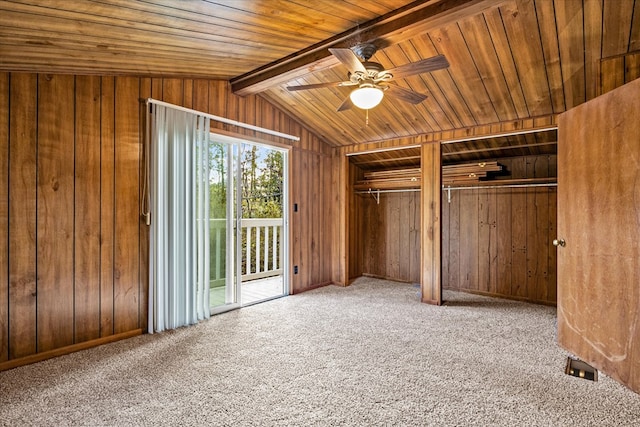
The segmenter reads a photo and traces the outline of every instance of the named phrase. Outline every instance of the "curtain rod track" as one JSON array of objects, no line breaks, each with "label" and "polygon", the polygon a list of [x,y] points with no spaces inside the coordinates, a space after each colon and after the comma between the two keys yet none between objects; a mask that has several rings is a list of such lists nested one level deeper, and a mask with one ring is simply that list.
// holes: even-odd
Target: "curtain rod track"
[{"label": "curtain rod track", "polygon": [[154,98],[148,98],[144,100],[146,104],[154,104],[176,109],[182,111],[203,116],[215,121],[239,127],[256,131],[262,133],[295,141],[300,141],[300,137],[279,132],[264,128],[217,116],[180,106],[153,99]]}]

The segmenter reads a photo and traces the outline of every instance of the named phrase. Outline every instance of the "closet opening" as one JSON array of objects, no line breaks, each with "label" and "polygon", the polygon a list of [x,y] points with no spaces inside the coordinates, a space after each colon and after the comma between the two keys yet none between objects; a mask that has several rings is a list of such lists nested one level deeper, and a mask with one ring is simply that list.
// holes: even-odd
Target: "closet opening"
[{"label": "closet opening", "polygon": [[446,141],[441,144],[442,172],[441,223],[442,242],[441,253],[441,277],[443,290],[453,290],[552,305],[556,305],[556,251],[552,243],[556,233],[557,191],[557,128],[517,134],[457,141]]},{"label": "closet opening", "polygon": [[418,293],[420,286],[421,252],[421,201],[421,174],[420,170],[421,154],[421,146],[412,146],[349,155],[349,223],[348,236],[349,246],[348,269],[350,282],[359,277],[366,276],[415,284]]}]

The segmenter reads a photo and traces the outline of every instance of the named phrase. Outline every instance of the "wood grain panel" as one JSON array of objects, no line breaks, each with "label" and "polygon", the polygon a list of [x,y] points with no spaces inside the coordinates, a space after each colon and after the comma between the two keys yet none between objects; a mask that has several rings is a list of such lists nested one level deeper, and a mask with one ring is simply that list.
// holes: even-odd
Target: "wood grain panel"
[{"label": "wood grain panel", "polygon": [[[139,262],[139,274],[140,300],[138,313],[139,321],[139,328],[144,331],[148,331],[149,291],[149,262],[150,228],[146,222],[146,218],[142,215],[144,203],[144,197],[146,196],[145,187],[146,170],[145,165],[146,161],[144,144],[148,122],[147,106],[144,102],[140,102],[138,106],[140,119],[139,126],[140,139],[138,160],[139,158],[138,170],[140,186],[139,191],[140,211],[139,230],[140,248],[138,256]],[[142,78],[140,82],[139,96],[141,101],[151,97],[152,89],[152,81],[148,78]],[[194,91],[191,86],[190,93]]]},{"label": "wood grain panel", "polygon": [[421,219],[421,243],[422,261],[421,276],[422,302],[439,305],[442,303],[441,274],[441,153],[440,144],[423,144],[422,149],[421,170],[422,168],[421,201],[422,210]]},{"label": "wood grain panel", "polygon": [[629,39],[631,32],[632,14],[628,12],[633,10],[634,0],[619,0],[614,2],[608,1],[603,2],[602,57],[604,59],[610,57],[627,53],[629,44]]},{"label": "wood grain panel", "polygon": [[513,264],[512,261],[512,225],[511,192],[509,189],[496,189],[497,197],[497,228],[496,232],[497,242],[497,250],[498,276],[496,292],[501,295],[511,295],[511,272]]},{"label": "wood grain panel", "polygon": [[483,14],[465,20],[459,23],[461,33],[468,48],[470,54],[481,78],[482,84],[486,87],[486,91],[499,121],[515,119],[519,118],[510,95],[500,63],[499,59],[496,53],[496,48],[490,35],[485,19],[485,15]]},{"label": "wood grain panel", "polygon": [[[565,26],[558,28],[555,12],[556,7],[553,1],[543,1],[535,3],[538,24],[541,40],[549,84],[552,105],[554,112],[560,112],[565,110],[565,97],[561,62],[556,59],[560,57],[559,39],[558,32],[564,30]],[[563,42],[567,45],[569,34],[564,34]],[[561,9],[564,5],[558,5]]]},{"label": "wood grain panel", "polygon": [[600,65],[602,36],[602,4],[603,0],[584,0],[584,27],[585,61],[585,82],[586,86],[585,91],[587,101],[594,98],[599,94]]},{"label": "wood grain panel", "polygon": [[0,228],[1,232],[0,236],[0,253],[6,254],[0,258],[0,363],[8,360],[9,356],[9,263],[9,156],[9,137],[8,133],[9,125],[9,89],[10,81],[8,73],[0,73]]},{"label": "wood grain panel", "polygon": [[640,157],[640,125],[637,119],[640,114],[640,79],[634,81],[565,113],[559,119],[558,186],[558,237],[565,239],[567,245],[558,248],[558,344],[568,351],[640,394],[640,343],[638,339],[640,320],[640,227],[638,207],[640,172],[638,161]]},{"label": "wood grain panel", "polygon": [[585,54],[583,22],[584,22],[582,0],[563,0],[554,2],[556,14],[556,23],[558,30],[558,40],[563,79],[566,110],[585,102]]},{"label": "wood grain panel", "polygon": [[75,84],[75,105],[82,105],[80,109],[76,110],[75,125],[75,208],[77,212],[75,218],[74,249],[75,253],[74,266],[74,343],[100,338],[100,261],[101,257],[100,238],[101,201],[100,186],[101,156],[100,136],[101,100],[101,79],[97,77],[77,76]]},{"label": "wood grain panel", "polygon": [[389,277],[400,277],[400,270],[399,266],[400,256],[400,197],[390,197],[392,198],[387,197],[386,210],[386,216],[388,220],[387,225],[384,229],[386,236],[386,250],[387,254],[386,261],[386,267]]},{"label": "wood grain panel", "polygon": [[625,55],[625,83],[631,82],[633,80],[640,78],[640,53],[631,54]]},{"label": "wood grain panel", "polygon": [[[550,198],[549,191],[527,189],[527,206],[535,210],[535,218],[527,223],[527,283],[528,297],[538,301],[549,301],[549,277],[548,273],[549,265],[549,252],[552,240],[549,224],[549,202]],[[549,177],[549,157],[534,157],[527,161],[527,176],[540,177]]]},{"label": "wood grain panel", "polygon": [[[491,197],[496,193],[480,189],[477,192],[478,202],[477,200],[478,214],[478,229],[477,238],[478,242],[494,242],[491,238],[492,222],[495,218],[495,198]],[[495,249],[495,245],[490,244],[485,246],[480,246],[477,255],[478,271],[477,290],[485,292],[491,292],[491,281],[493,278],[491,272],[491,249]],[[443,233],[445,228],[443,225]]]},{"label": "wood grain panel", "polygon": [[600,64],[601,75],[600,76],[600,91],[603,94],[634,80],[640,77],[640,53],[631,53],[624,55],[618,56],[604,60]]},{"label": "wood grain panel", "polygon": [[[320,167],[320,156],[315,154],[310,157],[312,166],[310,169],[311,174],[317,178],[309,181],[309,188],[308,190],[310,197],[309,203],[318,207],[313,209],[312,208],[310,221],[312,226],[310,247],[311,257],[311,276],[310,283],[320,283],[320,277],[321,261],[320,257],[321,253],[320,244],[321,246],[320,230],[323,206],[319,185],[322,178]],[[267,126],[273,126],[271,124]]]},{"label": "wood grain panel", "polygon": [[37,245],[37,317],[38,351],[46,351],[73,344],[74,338],[74,163],[74,76],[38,75],[38,142],[37,185],[38,198]]},{"label": "wood grain panel", "polygon": [[13,230],[9,234],[9,359],[19,358],[36,352],[36,233],[37,211],[36,168],[37,160],[37,75],[11,75],[9,93],[10,106],[9,141],[10,146],[9,165],[9,230]]},{"label": "wood grain panel", "polygon": [[[460,249],[461,245],[460,238],[460,198],[457,193],[454,192],[450,203],[447,203],[448,219],[449,217],[447,233],[449,237],[449,241],[448,245],[449,253],[447,254],[448,262],[447,270],[448,274],[446,282],[449,288],[458,289],[460,286],[461,281],[460,270],[460,257],[461,253]],[[444,278],[442,283],[445,283]]]},{"label": "wood grain panel", "polygon": [[421,211],[420,198],[414,192],[414,197],[409,197],[409,222],[410,226],[409,235],[409,240],[410,244],[409,251],[409,258],[410,262],[409,271],[409,278],[412,283],[420,283],[421,257]]},{"label": "wood grain panel", "polygon": [[410,200],[412,199],[408,193],[401,193],[399,199],[399,222],[398,220],[399,228],[404,227],[408,228],[407,234],[403,236],[399,231],[398,234],[399,255],[398,270],[398,277],[406,278],[405,280],[410,281],[410,271],[411,251],[412,245],[411,236],[413,225],[410,221]]},{"label": "wood grain panel", "polygon": [[500,8],[503,24],[511,46],[519,46],[518,52],[513,52],[513,58],[516,65],[517,71],[530,115],[535,116],[546,114],[552,111],[551,102],[544,64],[544,58],[539,33],[537,29],[535,9],[532,0],[517,1],[517,6],[508,4]]},{"label": "wood grain panel", "polygon": [[300,156],[298,164],[299,170],[298,175],[299,185],[296,199],[300,201],[298,206],[299,212],[300,226],[299,231],[301,238],[299,250],[299,272],[298,274],[300,279],[299,288],[304,288],[310,285],[311,264],[310,259],[311,255],[310,250],[312,224],[311,223],[313,207],[309,192],[309,185],[310,179],[307,173],[301,171],[310,171],[309,152],[303,151]]},{"label": "wood grain panel", "polygon": [[[461,94],[462,99],[467,99],[472,93],[474,100],[474,109],[470,111],[472,124],[497,122],[499,120],[494,106],[487,90],[486,85],[478,71],[477,63],[472,67],[451,67],[448,71],[455,82],[457,91]],[[439,52],[446,52],[447,59],[452,63],[461,63],[474,64],[474,61],[465,39],[460,30],[459,26],[456,24],[441,29],[430,32],[431,38]]]},{"label": "wood grain panel", "polygon": [[614,89],[623,85],[625,81],[624,60],[624,56],[618,56],[602,61],[600,64],[601,68],[600,81],[600,94],[604,94]]},{"label": "wood grain panel", "polygon": [[[527,202],[526,189],[514,188],[511,192],[511,249],[512,253],[511,258],[513,267],[511,271],[511,290],[510,295],[521,297],[527,297],[527,272],[526,268],[527,264],[527,221],[528,207]],[[511,175],[514,179],[526,177],[526,159],[514,159],[511,166]]]},{"label": "wood grain panel", "polygon": [[380,204],[371,196],[364,194],[357,197],[360,207],[359,211],[353,213],[352,218],[363,226],[352,227],[360,229],[359,237],[353,236],[349,246],[354,248],[352,253],[362,261],[361,274],[407,282],[420,283],[420,199],[419,192],[380,194]]},{"label": "wood grain panel", "polygon": [[478,243],[478,199],[477,190],[472,190],[459,192],[456,195],[459,200],[460,206],[459,216],[460,220],[460,246],[461,248],[459,260],[460,282],[460,287],[466,289],[478,289],[478,255],[477,251],[464,250],[468,247],[476,247]]},{"label": "wood grain panel", "polygon": [[118,77],[115,81],[115,103],[118,107],[115,111],[115,209],[115,226],[116,234],[114,244],[115,249],[114,264],[114,333],[120,333],[138,328],[139,322],[138,314],[140,297],[138,253],[139,249],[139,134],[139,88],[140,82],[138,78]]},{"label": "wood grain panel", "polygon": [[100,125],[100,215],[100,337],[106,337],[114,334],[114,267],[115,245],[115,148],[115,79],[111,77],[102,77],[101,82],[101,93],[100,106],[101,110]]},{"label": "wood grain panel", "polygon": [[162,79],[162,101],[178,105],[184,105],[184,80],[180,79]]}]

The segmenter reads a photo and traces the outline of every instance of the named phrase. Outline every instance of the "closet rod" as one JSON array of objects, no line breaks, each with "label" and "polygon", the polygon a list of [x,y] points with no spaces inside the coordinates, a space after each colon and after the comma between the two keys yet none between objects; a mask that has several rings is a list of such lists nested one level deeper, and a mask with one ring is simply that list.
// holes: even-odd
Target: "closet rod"
[{"label": "closet rod", "polygon": [[389,193],[412,192],[417,192],[421,191],[421,189],[417,189],[413,188],[415,189],[398,189],[378,190],[380,189],[374,190],[370,189],[367,191],[357,191],[354,193],[359,194],[369,194],[373,196],[377,203],[378,205],[380,202],[380,194],[383,193]]},{"label": "closet rod", "polygon": [[146,98],[145,102],[147,105],[151,103],[175,109],[186,112],[203,116],[215,121],[231,125],[256,131],[262,133],[280,137],[295,141],[300,141],[300,137],[283,133],[268,129],[244,123],[214,115],[168,103],[150,98]]},{"label": "closet rod", "polygon": [[451,191],[454,190],[486,189],[514,188],[539,187],[557,187],[557,183],[530,183],[526,184],[515,184],[493,185],[462,186],[454,187],[449,186],[445,187],[443,184],[442,190],[447,192],[447,202],[451,204]]},{"label": "closet rod", "polygon": [[420,189],[396,189],[380,190],[376,190],[370,189],[367,191],[357,191],[354,193],[359,194],[363,194],[384,193],[389,193],[408,192],[418,192],[422,190]]},{"label": "closet rod", "polygon": [[512,188],[539,187],[556,187],[558,183],[530,183],[528,184],[515,184],[493,185],[487,185],[465,186],[458,186],[454,187],[450,186],[442,186],[443,191],[456,190],[483,189],[489,189]]}]

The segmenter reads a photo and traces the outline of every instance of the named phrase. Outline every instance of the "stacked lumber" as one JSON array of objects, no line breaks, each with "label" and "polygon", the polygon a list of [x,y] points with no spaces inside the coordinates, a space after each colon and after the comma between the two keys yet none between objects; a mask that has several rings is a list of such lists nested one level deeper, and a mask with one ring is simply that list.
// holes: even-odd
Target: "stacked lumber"
[{"label": "stacked lumber", "polygon": [[492,179],[492,173],[502,172],[504,167],[496,161],[482,161],[484,162],[479,162],[464,164],[444,166],[442,169],[442,185],[463,184],[470,184],[477,183],[481,180]]},{"label": "stacked lumber", "polygon": [[377,171],[370,171],[364,172],[364,179],[357,181],[354,187],[355,190],[364,191],[371,189],[378,189],[382,190],[391,189],[413,189],[420,188],[421,172],[420,168],[412,168],[408,169],[400,169]]},{"label": "stacked lumber", "polygon": [[[409,168],[407,169],[397,169],[377,171],[368,171],[364,172],[364,179],[357,181],[354,185],[354,190],[358,191],[398,189],[419,189],[421,184],[421,168]],[[471,184],[492,179],[494,174],[503,171],[503,166],[496,161],[487,161],[464,164],[443,166],[442,171],[442,185],[467,184]]]}]

